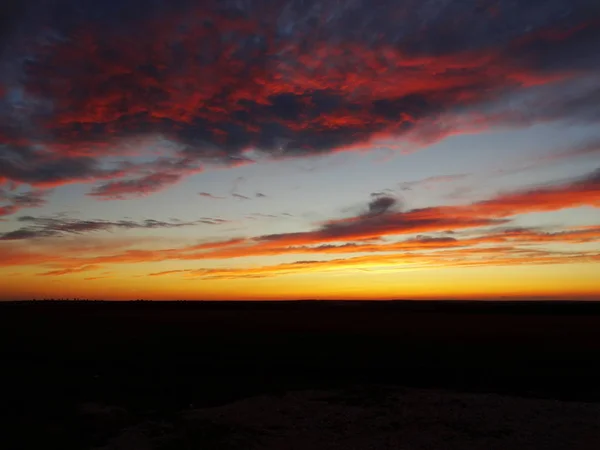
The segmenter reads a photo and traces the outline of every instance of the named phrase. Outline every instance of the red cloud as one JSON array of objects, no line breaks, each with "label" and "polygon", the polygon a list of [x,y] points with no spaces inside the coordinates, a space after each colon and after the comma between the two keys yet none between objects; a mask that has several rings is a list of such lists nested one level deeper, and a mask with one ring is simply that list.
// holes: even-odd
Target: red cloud
[{"label": "red cloud", "polygon": [[10,205],[0,206],[0,217],[14,214],[16,212],[20,209],[17,205],[12,204]]},{"label": "red cloud", "polygon": [[500,195],[492,199],[468,205],[461,205],[423,208],[402,212],[387,212],[372,216],[367,214],[348,218],[328,221],[315,231],[282,234],[263,236],[258,240],[290,245],[303,245],[317,243],[374,238],[383,236],[441,231],[452,229],[473,228],[506,223],[506,218],[524,213],[552,211],[579,206],[600,207],[600,177],[597,171],[584,178],[565,184],[533,189]]},{"label": "red cloud", "polygon": [[[151,137],[167,142],[175,159],[230,165],[249,163],[243,151],[254,147],[276,158],[354,149],[380,139],[400,136],[431,141],[455,132],[483,129],[493,123],[518,122],[503,113],[490,114],[481,110],[501,93],[566,79],[585,72],[576,65],[590,58],[581,42],[600,42],[592,26],[580,26],[572,21],[590,20],[584,7],[575,8],[568,23],[537,25],[526,39],[519,31],[530,20],[517,14],[494,16],[465,8],[450,18],[440,16],[426,32],[410,18],[414,13],[396,2],[380,9],[366,9],[358,16],[371,18],[364,27],[353,26],[357,12],[343,6],[326,6],[334,12],[317,14],[311,8],[299,7],[293,13],[281,1],[232,12],[229,6],[186,4],[146,14],[126,0],[122,6],[136,11],[130,20],[116,24],[88,22],[61,30],[65,38],[34,48],[27,64],[24,84],[28,102],[26,128],[9,125],[0,127],[1,142],[24,151],[29,147],[43,147],[47,156],[34,155],[24,164],[0,167],[0,179],[48,187],[73,182],[107,181],[90,194],[97,197],[120,198],[151,193],[194,173],[183,168],[147,173],[134,168],[106,172],[99,163],[105,155],[131,155],[139,151],[123,142],[145,142]],[[450,125],[439,122],[438,117],[451,117],[466,108],[480,118]],[[538,108],[550,117],[570,116],[575,105],[556,101],[561,107]],[[463,16],[471,14],[493,25],[485,32],[464,27]],[[549,50],[540,51],[550,39],[553,45]],[[398,36],[398,19],[406,33]]]}]

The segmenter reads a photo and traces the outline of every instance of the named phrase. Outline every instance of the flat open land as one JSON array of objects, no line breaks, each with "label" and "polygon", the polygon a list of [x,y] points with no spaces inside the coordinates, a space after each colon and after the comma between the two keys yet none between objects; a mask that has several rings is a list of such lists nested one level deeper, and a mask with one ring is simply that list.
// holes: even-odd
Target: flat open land
[{"label": "flat open land", "polygon": [[520,448],[571,449],[600,449],[600,303],[363,302],[193,303],[28,302],[0,304],[0,332],[2,408],[6,414],[3,448],[120,449],[177,449],[312,448],[343,449]]}]

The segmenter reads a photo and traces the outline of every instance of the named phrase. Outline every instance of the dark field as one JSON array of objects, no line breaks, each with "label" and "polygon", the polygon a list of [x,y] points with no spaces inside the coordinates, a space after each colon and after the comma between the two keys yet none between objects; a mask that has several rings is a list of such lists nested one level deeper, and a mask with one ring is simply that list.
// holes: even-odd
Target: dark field
[{"label": "dark field", "polygon": [[[173,303],[36,302],[0,304],[0,344],[2,360],[2,407],[6,415],[2,439],[9,439],[5,449],[36,448],[85,449],[100,445],[121,428],[149,418],[165,420],[183,409],[222,404],[263,393],[279,395],[296,389],[337,388],[360,385],[367,390],[361,401],[386,395],[371,386],[390,385],[444,389],[463,392],[490,392],[515,396],[589,402],[600,402],[600,303],[310,302],[248,303],[177,302]],[[99,424],[80,412],[83,404],[112,405],[127,413]]]}]

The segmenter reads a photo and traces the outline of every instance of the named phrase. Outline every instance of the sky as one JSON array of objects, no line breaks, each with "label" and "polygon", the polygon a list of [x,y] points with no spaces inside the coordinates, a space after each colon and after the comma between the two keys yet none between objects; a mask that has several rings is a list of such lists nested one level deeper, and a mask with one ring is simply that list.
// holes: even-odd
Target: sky
[{"label": "sky", "polygon": [[138,299],[494,299],[499,298],[600,299],[600,3],[596,0],[214,0],[7,0],[0,7],[0,300],[41,298]]}]

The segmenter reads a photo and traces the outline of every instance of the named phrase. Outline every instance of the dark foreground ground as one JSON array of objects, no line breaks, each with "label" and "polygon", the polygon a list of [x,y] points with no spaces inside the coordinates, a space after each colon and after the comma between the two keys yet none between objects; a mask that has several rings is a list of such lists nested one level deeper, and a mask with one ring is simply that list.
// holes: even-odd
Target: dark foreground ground
[{"label": "dark foreground ground", "polygon": [[[472,403],[481,411],[513,417],[509,407],[500,405],[510,396],[521,423],[546,423],[548,430],[564,435],[570,429],[561,412],[584,428],[576,433],[583,439],[586,420],[600,420],[600,303],[320,302],[250,303],[178,303],[31,302],[0,304],[1,400],[3,432],[0,447],[8,449],[60,448],[64,450],[96,448],[147,448],[176,449],[263,448],[250,420],[272,423],[271,436],[284,436],[285,425],[277,421],[287,414],[298,424],[303,412],[315,418],[331,410],[325,421],[340,423],[339,415],[354,414],[355,424],[371,424],[362,414],[373,414],[402,392],[407,393],[402,408],[389,413],[378,438],[413,417],[412,433],[431,434],[432,411],[448,410],[455,422],[446,432],[488,437],[508,431],[478,423],[485,414],[457,420],[454,407],[473,412]],[[138,429],[151,434],[160,445],[114,444]],[[302,438],[310,448],[321,438],[291,435],[296,446],[273,444],[274,448],[302,448]],[[243,424],[247,432],[237,444],[224,439],[235,435],[231,423]],[[541,399],[552,414],[545,420],[531,399]],[[195,415],[193,430],[181,432],[184,415]],[[423,447],[392,445],[388,448],[438,448],[426,441]],[[370,448],[367,442],[355,447],[346,442],[339,448]],[[587,448],[570,443],[565,447],[542,446],[538,448]],[[264,410],[283,411],[273,419]],[[313,432],[328,429],[312,424]],[[161,434],[178,437],[162,441]],[[415,405],[428,405],[424,413]],[[600,435],[585,438],[589,444]],[[561,436],[551,439],[557,446]]]}]

